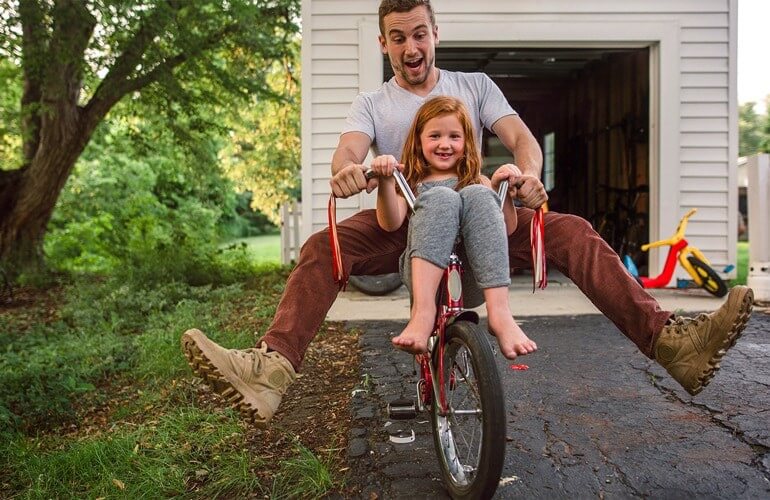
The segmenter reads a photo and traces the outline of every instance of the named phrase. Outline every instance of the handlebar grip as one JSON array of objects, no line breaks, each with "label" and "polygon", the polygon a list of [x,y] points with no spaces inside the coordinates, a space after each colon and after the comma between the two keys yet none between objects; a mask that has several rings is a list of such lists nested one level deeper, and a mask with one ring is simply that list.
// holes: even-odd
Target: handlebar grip
[{"label": "handlebar grip", "polygon": [[505,202],[507,198],[507,193],[509,185],[509,181],[504,179],[499,185],[497,194],[500,200],[500,209],[502,210],[504,206]]}]

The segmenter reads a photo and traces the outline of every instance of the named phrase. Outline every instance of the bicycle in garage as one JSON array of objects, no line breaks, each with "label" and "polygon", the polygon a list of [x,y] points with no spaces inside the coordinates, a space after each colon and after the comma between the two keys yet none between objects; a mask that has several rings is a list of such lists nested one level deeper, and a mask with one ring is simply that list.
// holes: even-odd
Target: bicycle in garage
[{"label": "bicycle in garage", "polygon": [[[685,232],[689,218],[697,212],[697,208],[692,208],[681,219],[674,234],[671,238],[650,243],[641,246],[642,251],[660,247],[670,246],[664,267],[660,274],[654,277],[640,276],[634,261],[629,255],[623,255],[623,263],[628,270],[644,288],[661,288],[666,286],[670,281],[673,275],[677,260],[693,279],[694,283],[708,292],[718,297],[724,297],[728,291],[727,285],[724,281],[712,267],[705,255],[696,247],[688,243],[685,237]],[[733,266],[728,266],[723,272],[731,271]]]}]

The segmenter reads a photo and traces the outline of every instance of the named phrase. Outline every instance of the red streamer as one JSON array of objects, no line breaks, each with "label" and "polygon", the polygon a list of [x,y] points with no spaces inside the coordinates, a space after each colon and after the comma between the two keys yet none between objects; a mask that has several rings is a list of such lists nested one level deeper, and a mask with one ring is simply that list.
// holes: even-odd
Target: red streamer
[{"label": "red streamer", "polygon": [[536,210],[531,221],[530,234],[532,259],[533,265],[533,294],[537,288],[545,289],[547,285],[547,274],[545,250],[544,225],[544,212],[542,207]]},{"label": "red streamer", "polygon": [[342,261],[342,256],[340,248],[336,222],[336,197],[331,193],[328,205],[328,211],[327,209],[332,262],[333,272],[333,279],[338,285],[340,290],[345,290],[349,277],[344,268]]}]

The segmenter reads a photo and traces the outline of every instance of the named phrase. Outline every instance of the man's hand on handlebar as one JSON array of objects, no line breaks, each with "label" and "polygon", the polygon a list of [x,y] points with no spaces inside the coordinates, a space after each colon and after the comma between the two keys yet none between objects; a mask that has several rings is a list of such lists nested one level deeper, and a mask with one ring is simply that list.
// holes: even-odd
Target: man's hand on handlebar
[{"label": "man's hand on handlebar", "polygon": [[365,176],[366,165],[350,163],[344,167],[334,175],[330,181],[332,191],[337,198],[346,198],[359,193],[365,190],[369,193],[373,191],[378,185],[378,181],[376,177],[367,180]]},{"label": "man's hand on handlebar", "polygon": [[514,185],[516,192],[514,196],[521,201],[524,206],[533,209],[538,209],[548,200],[548,196],[544,187],[540,179],[535,176],[525,174],[520,176],[517,180]]}]

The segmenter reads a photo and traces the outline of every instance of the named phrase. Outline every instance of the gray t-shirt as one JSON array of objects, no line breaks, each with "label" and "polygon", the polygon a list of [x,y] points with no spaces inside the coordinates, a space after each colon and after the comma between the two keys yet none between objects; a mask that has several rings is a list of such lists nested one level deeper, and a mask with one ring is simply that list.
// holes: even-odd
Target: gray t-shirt
[{"label": "gray t-shirt", "polygon": [[516,114],[497,85],[485,73],[468,73],[440,70],[438,83],[427,96],[421,97],[402,88],[395,82],[395,77],[386,82],[377,91],[360,93],[352,103],[342,134],[355,131],[366,133],[372,140],[372,148],[375,155],[389,154],[400,159],[408,131],[419,107],[428,99],[442,95],[457,97],[463,101],[468,109],[477,135],[477,144],[481,145],[483,126],[491,130],[492,125],[502,117]]}]

